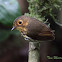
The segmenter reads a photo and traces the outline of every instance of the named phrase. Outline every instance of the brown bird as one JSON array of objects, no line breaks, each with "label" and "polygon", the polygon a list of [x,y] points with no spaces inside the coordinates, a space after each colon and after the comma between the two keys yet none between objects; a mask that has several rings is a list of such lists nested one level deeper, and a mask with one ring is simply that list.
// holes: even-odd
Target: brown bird
[{"label": "brown bird", "polygon": [[17,17],[14,22],[13,25],[12,31],[14,29],[15,29],[19,30],[23,36],[24,37],[30,39],[42,41],[46,41],[45,40],[47,41],[50,40],[54,40],[55,36],[54,37],[54,32],[45,24],[42,22],[41,22],[38,20],[34,18],[33,18],[23,15],[24,16]]}]

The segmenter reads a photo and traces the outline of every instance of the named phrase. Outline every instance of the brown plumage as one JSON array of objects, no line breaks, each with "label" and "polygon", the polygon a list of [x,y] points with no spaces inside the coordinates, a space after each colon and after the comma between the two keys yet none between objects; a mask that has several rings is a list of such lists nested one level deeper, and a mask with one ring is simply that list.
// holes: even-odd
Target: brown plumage
[{"label": "brown plumage", "polygon": [[41,22],[38,20],[37,19],[26,16],[22,15],[24,16],[21,16],[15,19],[15,21],[14,21],[12,30],[15,29],[19,30],[23,35],[23,36],[27,36],[34,40],[44,40],[42,41],[49,40],[53,40],[54,38],[54,34],[52,30],[45,24],[42,22]]}]

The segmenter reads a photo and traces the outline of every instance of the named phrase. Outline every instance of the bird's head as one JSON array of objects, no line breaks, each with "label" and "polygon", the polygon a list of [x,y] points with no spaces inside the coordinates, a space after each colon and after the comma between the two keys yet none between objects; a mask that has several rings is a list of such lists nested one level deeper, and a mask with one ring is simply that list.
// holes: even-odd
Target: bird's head
[{"label": "bird's head", "polygon": [[11,30],[17,29],[18,30],[21,32],[22,31],[26,31],[26,27],[28,24],[28,17],[24,16],[19,16],[21,17],[17,17],[14,21],[13,24],[13,28]]}]

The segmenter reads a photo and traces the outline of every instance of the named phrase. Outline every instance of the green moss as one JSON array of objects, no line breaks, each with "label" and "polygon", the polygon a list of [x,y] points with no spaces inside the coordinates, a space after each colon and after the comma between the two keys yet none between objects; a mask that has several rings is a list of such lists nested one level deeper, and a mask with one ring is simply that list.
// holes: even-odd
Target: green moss
[{"label": "green moss", "polygon": [[25,15],[36,18],[39,20],[44,22],[46,16],[50,15],[56,23],[57,19],[54,17],[56,17],[56,13],[53,12],[54,10],[57,11],[61,9],[62,4],[62,0],[27,0],[29,4],[28,10],[29,8],[29,13],[26,13]]}]

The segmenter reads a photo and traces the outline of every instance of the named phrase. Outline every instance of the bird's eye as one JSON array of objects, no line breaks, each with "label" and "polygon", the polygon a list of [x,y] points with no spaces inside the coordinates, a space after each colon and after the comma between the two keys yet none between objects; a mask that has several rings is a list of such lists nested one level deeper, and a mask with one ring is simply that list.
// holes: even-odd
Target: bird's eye
[{"label": "bird's eye", "polygon": [[21,22],[20,20],[19,24],[23,23]]},{"label": "bird's eye", "polygon": [[17,23],[19,25],[23,24],[23,21],[22,20],[18,20]]}]

